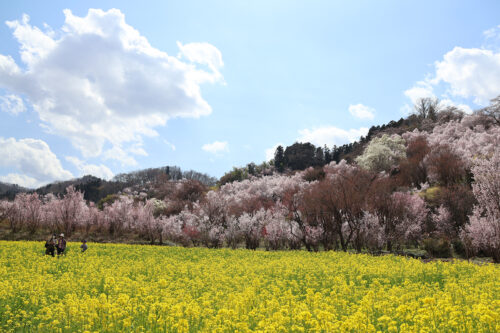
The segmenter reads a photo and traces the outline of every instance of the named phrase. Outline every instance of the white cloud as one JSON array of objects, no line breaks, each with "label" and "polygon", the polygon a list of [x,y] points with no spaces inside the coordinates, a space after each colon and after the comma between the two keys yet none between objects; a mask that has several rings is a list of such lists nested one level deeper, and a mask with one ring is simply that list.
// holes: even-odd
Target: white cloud
[{"label": "white cloud", "polygon": [[123,166],[135,166],[138,164],[136,160],[124,149],[120,146],[116,145],[111,148],[103,152],[102,156],[104,160],[115,160],[121,162],[122,167]]},{"label": "white cloud", "polygon": [[215,141],[215,142],[208,144],[204,144],[202,147],[203,150],[210,153],[215,154],[223,153],[225,152],[229,152],[228,143],[227,141],[222,142],[220,141]]},{"label": "white cloud", "polygon": [[14,168],[20,173],[13,173],[1,177],[2,181],[12,180],[22,186],[33,187],[37,187],[53,181],[70,179],[74,176],[68,171],[63,169],[59,160],[44,141],[30,138],[17,140],[14,138],[5,139],[0,137],[0,167]]},{"label": "white cloud", "polygon": [[415,104],[417,100],[421,98],[434,97],[433,87],[432,86],[428,81],[418,81],[413,87],[405,91],[404,94],[410,99],[413,104]]},{"label": "white cloud", "polygon": [[11,95],[0,96],[0,110],[4,111],[5,112],[11,113],[15,115],[23,112],[26,111],[26,108],[22,99],[22,98],[16,95],[10,94]]},{"label": "white cloud", "polygon": [[222,54],[216,47],[208,43],[191,43],[183,45],[183,44],[177,41],[177,45],[180,50],[178,58],[186,58],[188,61],[208,66],[211,72],[199,71],[195,72],[195,76],[204,81],[215,82],[224,78],[219,71],[223,66]]},{"label": "white cloud", "polygon": [[482,49],[456,47],[444,55],[443,60],[436,63],[436,76],[432,81],[433,85],[442,82],[448,84],[451,95],[467,98],[473,98],[475,103],[479,105],[484,105],[488,104],[490,99],[494,98],[500,94],[500,53],[496,53],[490,50]]},{"label": "white cloud", "polygon": [[374,117],[375,109],[364,105],[362,104],[357,104],[355,105],[349,105],[348,109],[351,114],[356,117],[360,119],[374,119]]},{"label": "white cloud", "polygon": [[277,147],[281,145],[284,149],[285,147],[285,145],[281,143],[277,143],[272,147],[265,150],[266,161],[271,161],[269,160],[274,159],[274,155]]},{"label": "white cloud", "polygon": [[74,165],[80,172],[80,176],[88,175],[92,175],[100,178],[108,180],[113,178],[114,174],[109,168],[102,164],[98,165],[88,164],[81,160],[76,157],[66,156],[66,160]]},{"label": "white cloud", "polygon": [[[0,55],[0,86],[18,95],[22,94],[32,105],[47,131],[68,138],[75,147],[81,151],[84,157],[95,157],[103,154],[103,146],[109,144],[112,148],[104,156],[111,159],[115,148],[120,152],[119,159],[124,163],[133,164],[135,160],[130,155],[145,155],[144,149],[135,149],[135,145],[142,142],[142,136],[158,136],[154,128],[165,125],[168,119],[176,117],[198,117],[210,114],[212,109],[201,95],[200,83],[222,82],[223,78],[219,71],[223,64],[221,55],[215,46],[205,43],[179,44],[181,52],[177,58],[151,46],[145,37],[125,22],[125,16],[117,9],[106,10],[90,9],[85,17],[74,16],[70,10],[64,10],[65,22],[62,28],[55,32],[50,29],[42,30],[29,24],[29,18],[26,14],[21,20],[7,22],[20,45],[21,59],[27,69],[20,68],[10,56]],[[202,65],[205,69],[198,68],[195,64]]]},{"label": "white cloud", "polygon": [[[403,93],[414,103],[419,97],[440,97],[442,106],[454,105],[466,112],[472,112],[471,106],[455,100],[461,100],[467,102],[471,101],[479,106],[485,106],[494,98],[500,94],[500,25],[482,32],[486,43],[480,48],[466,48],[457,46],[443,55],[443,58],[434,64],[434,73],[428,73],[425,80],[417,82],[414,86]],[[440,91],[445,93],[438,94],[434,91]]]},{"label": "white cloud", "polygon": [[30,188],[37,188],[43,185],[43,183],[41,183],[36,179],[35,178],[20,174],[13,173],[9,173],[9,174],[2,176],[0,176],[0,181],[7,183],[16,184],[23,187]]},{"label": "white cloud", "polygon": [[449,99],[443,99],[439,101],[439,108],[451,107],[455,107],[465,112],[465,113],[472,114],[473,111],[469,105],[457,103]]},{"label": "white cloud", "polygon": [[330,146],[335,145],[339,146],[340,145],[358,140],[361,136],[365,136],[368,132],[369,129],[364,127],[357,129],[344,130],[333,126],[318,127],[320,128],[307,129],[299,130],[300,137],[297,140],[300,142],[308,142],[312,143],[317,146],[321,146],[326,145]]}]

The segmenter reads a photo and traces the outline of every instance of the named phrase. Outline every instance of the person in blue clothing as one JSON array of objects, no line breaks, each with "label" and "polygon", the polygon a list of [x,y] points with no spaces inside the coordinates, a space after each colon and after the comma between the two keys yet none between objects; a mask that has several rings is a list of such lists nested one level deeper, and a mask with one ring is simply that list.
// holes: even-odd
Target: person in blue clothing
[{"label": "person in blue clothing", "polygon": [[81,246],[80,245],[81,251],[81,252],[85,252],[88,248],[87,243],[86,245],[86,240],[83,240]]}]

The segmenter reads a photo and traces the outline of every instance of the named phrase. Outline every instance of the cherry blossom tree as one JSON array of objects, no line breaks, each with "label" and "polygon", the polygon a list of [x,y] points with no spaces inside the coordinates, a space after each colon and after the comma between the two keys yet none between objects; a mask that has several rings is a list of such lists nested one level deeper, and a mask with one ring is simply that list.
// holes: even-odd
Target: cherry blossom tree
[{"label": "cherry blossom tree", "polygon": [[452,220],[452,216],[448,209],[442,205],[437,208],[435,213],[432,214],[432,219],[434,223],[436,230],[440,236],[449,237],[452,235],[456,234],[453,224]]},{"label": "cherry blossom tree", "polygon": [[394,135],[390,136],[385,133],[383,136],[372,139],[364,150],[363,154],[356,158],[356,161],[362,168],[376,172],[385,171],[389,171],[394,166],[398,164],[400,160],[404,159],[406,156],[405,140],[400,135]]},{"label": "cherry blossom tree", "polygon": [[377,215],[373,214],[368,211],[365,211],[362,220],[361,226],[359,232],[355,234],[353,241],[356,248],[366,247],[370,252],[376,253],[382,250],[384,245],[386,244],[386,240],[383,226],[381,224],[378,219]]},{"label": "cherry blossom tree", "polygon": [[38,194],[36,193],[29,194],[25,193],[21,193],[16,196],[14,201],[14,205],[19,209],[24,223],[29,232],[33,234],[37,231],[41,224],[43,219],[42,201],[40,199]]},{"label": "cherry blossom tree", "polygon": [[117,236],[121,235],[124,230],[130,230],[133,223],[133,215],[134,201],[131,197],[127,196],[120,196],[118,200],[116,200],[110,205],[106,205],[103,210],[103,224],[107,231],[110,236]]},{"label": "cherry blossom tree", "polygon": [[261,208],[261,209],[253,213],[243,213],[238,219],[239,223],[239,227],[245,243],[246,248],[254,250],[259,246],[261,238],[266,221],[268,217],[265,209]]},{"label": "cherry blossom tree", "polygon": [[19,231],[23,225],[24,219],[23,221],[22,207],[19,206],[19,202],[10,202],[6,200],[0,201],[1,220],[7,219],[9,223],[9,228],[13,234]]},{"label": "cherry blossom tree", "polygon": [[66,194],[60,198],[53,198],[48,201],[46,205],[47,218],[53,222],[54,231],[63,231],[68,238],[74,232],[76,228],[82,226],[85,220],[86,212],[88,208],[83,197],[83,193],[76,191],[73,186],[66,187]]},{"label": "cherry blossom tree", "polygon": [[157,211],[162,208],[161,201],[155,199],[151,199],[144,202],[140,201],[134,203],[131,214],[132,224],[132,229],[138,231],[140,234],[145,235],[148,240],[153,244],[157,238],[160,244],[164,243],[163,242],[163,220],[155,217],[155,210]]},{"label": "cherry blossom tree", "polygon": [[369,203],[369,207],[370,213],[377,217],[378,221],[384,232],[383,238],[385,241],[388,251],[392,251],[394,246],[399,247],[405,243],[412,241],[414,242],[418,241],[422,232],[422,228],[428,216],[429,211],[425,204],[424,200],[417,195],[406,192],[401,192],[395,191],[396,185],[389,177],[382,177],[377,180],[374,185],[370,194]]},{"label": "cherry blossom tree", "polygon": [[287,246],[291,249],[295,249],[300,248],[300,243],[297,238],[292,235],[298,231],[294,231],[293,224],[291,225],[286,219],[286,210],[279,201],[274,208],[268,211],[268,218],[266,224],[263,229],[262,234],[266,249],[275,250],[285,249]]},{"label": "cherry blossom tree", "polygon": [[470,219],[470,223],[465,229],[461,236],[465,243],[470,245],[476,250],[482,250],[491,255],[496,262],[500,262],[500,153],[498,150],[489,158],[477,159],[472,169],[474,177],[473,192],[478,202]]},{"label": "cherry blossom tree", "polygon": [[103,213],[97,207],[94,202],[90,202],[87,211],[86,209],[86,214],[83,220],[84,220],[83,227],[84,231],[87,236],[90,234],[92,228],[99,230],[101,229],[103,222]]}]

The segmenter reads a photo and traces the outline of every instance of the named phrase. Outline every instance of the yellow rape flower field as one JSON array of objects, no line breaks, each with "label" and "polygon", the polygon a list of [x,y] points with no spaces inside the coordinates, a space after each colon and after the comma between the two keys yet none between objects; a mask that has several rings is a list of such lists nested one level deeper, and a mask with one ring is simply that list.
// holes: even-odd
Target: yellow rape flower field
[{"label": "yellow rape flower field", "polygon": [[376,257],[336,252],[309,253],[304,251],[272,252],[242,250],[164,247],[112,244],[90,244],[87,253],[79,253],[79,243],[69,243],[67,256],[57,258],[43,255],[43,242],[0,242],[0,331],[7,332],[241,332],[500,332],[500,266],[491,264],[478,265],[462,261],[423,263],[417,260],[393,256]]}]

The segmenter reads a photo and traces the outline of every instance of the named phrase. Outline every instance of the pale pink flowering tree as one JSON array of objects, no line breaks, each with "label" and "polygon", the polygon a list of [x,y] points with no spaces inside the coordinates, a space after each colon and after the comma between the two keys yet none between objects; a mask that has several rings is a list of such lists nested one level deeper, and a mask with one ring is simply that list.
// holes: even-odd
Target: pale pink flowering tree
[{"label": "pale pink flowering tree", "polygon": [[191,244],[198,245],[200,241],[200,233],[198,229],[198,216],[190,211],[189,209],[184,209],[179,214],[168,217],[164,216],[160,218],[163,222],[163,232],[165,239],[169,240],[175,243],[179,243],[184,246],[188,246]]},{"label": "pale pink flowering tree", "polygon": [[498,150],[488,159],[484,158],[476,160],[472,170],[474,175],[473,192],[478,202],[474,209],[473,214],[470,218],[470,223],[461,235],[465,243],[472,246],[473,250],[482,250],[491,255],[496,262],[500,262],[500,153]]},{"label": "pale pink flowering tree", "polygon": [[7,219],[10,213],[10,211],[12,208],[12,202],[11,202],[7,200],[1,200],[0,203],[0,221],[2,221],[5,219]]},{"label": "pale pink flowering tree", "polygon": [[47,219],[52,222],[53,231],[63,231],[68,238],[74,232],[76,228],[82,226],[85,220],[86,212],[88,208],[83,197],[83,193],[76,191],[73,186],[69,186],[66,190],[66,194],[62,198],[52,197],[46,204]]},{"label": "pale pink flowering tree", "polygon": [[106,205],[103,210],[104,217],[103,220],[103,224],[107,231],[109,235],[114,236],[121,235],[124,230],[130,230],[133,223],[133,215],[134,201],[131,197],[127,196],[120,196],[119,200],[115,200],[111,205]]},{"label": "pale pink flowering tree", "polygon": [[489,156],[500,146],[500,126],[491,126],[487,128],[482,124],[482,115],[471,115],[463,118],[461,121],[452,121],[435,127],[428,137],[428,141],[431,147],[439,145],[448,145],[457,155],[462,157],[466,163],[467,167],[471,167],[472,163],[475,158]]},{"label": "pale pink flowering tree", "polygon": [[411,194],[406,192],[395,192],[392,196],[400,216],[397,216],[392,235],[389,234],[389,237],[393,237],[394,241],[400,244],[404,242],[416,242],[421,239],[423,225],[428,217],[429,211],[425,204],[424,200],[420,196]]},{"label": "pale pink flowering tree", "polygon": [[394,246],[399,247],[405,243],[418,241],[421,235],[423,223],[426,221],[429,212],[422,198],[417,195],[406,192],[392,192],[390,184],[388,185],[385,180],[376,185],[378,185],[375,192],[373,192],[370,198],[370,213],[376,216],[383,230],[383,235],[388,251],[392,251]]},{"label": "pale pink flowering tree", "polygon": [[371,213],[367,211],[365,211],[362,219],[359,233],[356,234],[353,240],[354,244],[359,243],[358,247],[365,246],[369,251],[374,252],[378,252],[382,250],[384,245],[386,242],[384,230],[383,226],[380,223],[377,215]]},{"label": "pale pink flowering tree", "polygon": [[21,210],[18,204],[3,199],[0,203],[0,208],[1,220],[6,219],[9,221],[9,227],[12,233],[14,233],[20,230],[23,224],[23,215]]},{"label": "pale pink flowering tree", "polygon": [[86,214],[84,218],[84,231],[86,235],[89,235],[93,227],[96,230],[100,230],[102,226],[103,220],[103,212],[100,211],[93,202],[90,202],[86,211]]},{"label": "pale pink flowering tree", "polygon": [[42,202],[39,197],[37,193],[28,194],[26,193],[22,193],[17,195],[14,201],[16,207],[21,210],[21,214],[25,225],[28,231],[33,234],[37,231],[41,224],[43,220],[43,215]]},{"label": "pale pink flowering tree", "polygon": [[299,233],[298,227],[292,222],[286,220],[286,208],[279,201],[272,209],[268,211],[266,224],[263,229],[262,234],[266,249],[275,250],[283,249],[288,246],[291,249],[297,249],[301,246],[299,239],[292,235]]},{"label": "pale pink flowering tree", "polygon": [[202,243],[209,248],[217,248],[222,246],[224,239],[225,228],[227,227],[228,216],[226,199],[214,191],[210,191],[206,196],[205,200],[194,208],[193,213],[198,217],[196,221],[196,227],[199,232],[199,236]]},{"label": "pale pink flowering tree", "polygon": [[155,239],[159,238],[159,243],[162,244],[162,234],[163,230],[162,225],[162,219],[156,219],[154,215],[155,209],[155,199],[152,199],[145,202],[139,201],[133,204],[131,213],[131,217],[132,229],[137,231],[144,236],[153,244]]},{"label": "pale pink flowering tree", "polygon": [[441,205],[436,209],[436,212],[432,214],[432,219],[434,223],[437,232],[442,236],[449,237],[456,236],[455,228],[452,223],[452,217],[450,212],[447,208]]},{"label": "pale pink flowering tree", "polygon": [[227,226],[224,232],[224,239],[227,245],[228,246],[234,249],[236,249],[243,239],[243,231],[240,225],[240,219],[235,217],[234,215],[227,216]]},{"label": "pale pink flowering tree", "polygon": [[238,217],[239,225],[245,244],[246,248],[255,250],[259,246],[260,242],[266,222],[269,218],[268,213],[265,209],[261,208],[261,209],[253,213],[244,213]]}]

